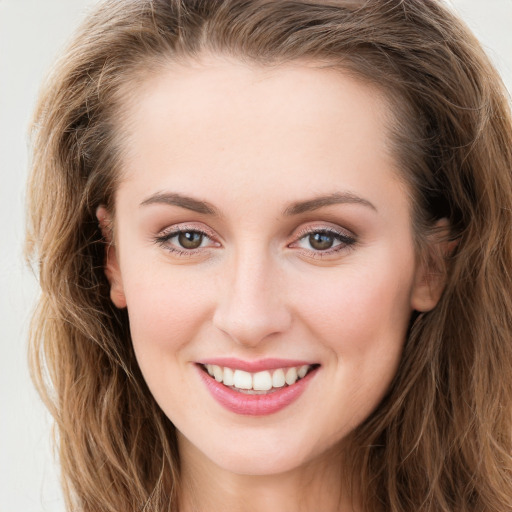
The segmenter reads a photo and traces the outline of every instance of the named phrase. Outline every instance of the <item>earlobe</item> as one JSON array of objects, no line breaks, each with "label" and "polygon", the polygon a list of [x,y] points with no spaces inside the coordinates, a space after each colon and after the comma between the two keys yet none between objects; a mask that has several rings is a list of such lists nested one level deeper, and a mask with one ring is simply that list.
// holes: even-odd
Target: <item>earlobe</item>
[{"label": "earlobe", "polygon": [[105,243],[104,272],[110,284],[110,296],[112,301],[116,307],[121,309],[127,306],[122,280],[118,257],[112,234],[112,221],[111,216],[104,206],[99,206],[96,211],[96,215]]},{"label": "earlobe", "polygon": [[413,310],[420,312],[427,312],[431,310],[436,306],[440,299],[446,284],[447,276],[447,260],[455,249],[457,242],[449,239],[449,224],[447,219],[442,219],[437,222],[424,250],[416,272],[414,284],[411,297],[411,305]]},{"label": "earlobe", "polygon": [[436,275],[422,272],[423,275],[417,277],[411,299],[411,305],[413,310],[420,312],[427,312],[433,309],[437,304],[441,296],[445,283],[445,278],[442,274]]}]

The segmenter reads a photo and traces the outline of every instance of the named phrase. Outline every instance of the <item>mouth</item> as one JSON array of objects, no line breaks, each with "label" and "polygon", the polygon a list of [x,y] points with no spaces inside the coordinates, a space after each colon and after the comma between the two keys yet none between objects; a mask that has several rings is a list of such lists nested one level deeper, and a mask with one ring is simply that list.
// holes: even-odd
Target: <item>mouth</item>
[{"label": "mouth", "polygon": [[[261,369],[261,364],[256,365],[259,371],[248,371],[250,365],[246,364],[228,365],[204,362],[196,364],[200,377],[213,398],[228,411],[243,415],[260,416],[275,413],[290,405],[300,397],[319,370],[321,364],[307,364],[301,363],[294,366],[279,366],[274,363],[267,369]],[[246,366],[243,370],[235,366]]]},{"label": "mouth", "polygon": [[199,364],[200,368],[219,383],[237,392],[252,395],[257,395],[273,393],[287,387],[292,386],[305,377],[311,372],[320,366],[319,364],[309,364],[265,370],[257,372],[250,372],[225,366],[221,366],[212,364]]}]

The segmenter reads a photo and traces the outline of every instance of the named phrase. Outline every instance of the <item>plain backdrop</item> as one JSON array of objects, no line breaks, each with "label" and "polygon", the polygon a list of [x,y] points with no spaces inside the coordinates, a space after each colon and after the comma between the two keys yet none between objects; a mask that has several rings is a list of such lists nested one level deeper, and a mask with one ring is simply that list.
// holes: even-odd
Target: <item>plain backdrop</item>
[{"label": "plain backdrop", "polygon": [[[64,505],[59,486],[58,465],[53,458],[50,441],[51,421],[32,387],[26,361],[26,341],[29,318],[37,293],[37,283],[24,263],[22,253],[24,217],[24,190],[29,157],[27,130],[40,83],[56,56],[86,12],[98,0],[0,0],[0,288],[0,512],[64,512]],[[503,76],[509,91],[512,91],[512,0],[451,0],[452,4],[461,14],[480,39]]]}]

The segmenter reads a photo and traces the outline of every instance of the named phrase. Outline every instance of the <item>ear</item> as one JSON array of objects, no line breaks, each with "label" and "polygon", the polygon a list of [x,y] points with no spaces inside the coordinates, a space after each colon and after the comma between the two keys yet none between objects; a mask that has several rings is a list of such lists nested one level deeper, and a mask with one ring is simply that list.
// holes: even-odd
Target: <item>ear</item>
[{"label": "ear", "polygon": [[427,241],[426,245],[423,249],[416,271],[411,298],[411,305],[413,310],[420,312],[426,312],[431,310],[436,306],[439,301],[446,284],[447,276],[447,260],[450,256],[457,245],[457,241],[450,240],[449,236],[450,232],[448,220],[444,218],[437,221],[431,233],[427,237]]},{"label": "ear", "polygon": [[113,239],[112,222],[111,215],[104,206],[99,206],[96,211],[96,214],[103,237],[106,243],[105,247],[104,270],[106,276],[110,284],[110,297],[115,306],[121,309],[127,306],[117,252]]}]

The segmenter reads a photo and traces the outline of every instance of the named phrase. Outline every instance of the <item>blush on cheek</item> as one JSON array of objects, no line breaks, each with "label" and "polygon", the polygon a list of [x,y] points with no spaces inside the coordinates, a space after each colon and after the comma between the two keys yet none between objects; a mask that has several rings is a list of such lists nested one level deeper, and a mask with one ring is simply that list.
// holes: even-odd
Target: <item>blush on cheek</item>
[{"label": "blush on cheek", "polygon": [[151,346],[155,350],[162,351],[179,349],[180,345],[185,344],[194,338],[194,334],[198,324],[192,320],[187,309],[183,308],[183,302],[176,301],[176,303],[166,304],[149,301],[140,305],[135,301],[128,305],[128,313],[131,333],[134,345],[143,343],[146,346]]},{"label": "blush on cheek", "polygon": [[335,341],[337,349],[360,352],[365,351],[391,335],[399,344],[405,336],[409,318],[404,318],[403,312],[407,310],[410,290],[396,286],[398,279],[393,276],[389,277],[389,271],[365,275],[349,275],[327,281],[319,282],[314,286],[308,285],[308,293],[301,293],[303,304],[300,310],[309,312],[311,324],[316,326],[316,332],[319,339]]}]

